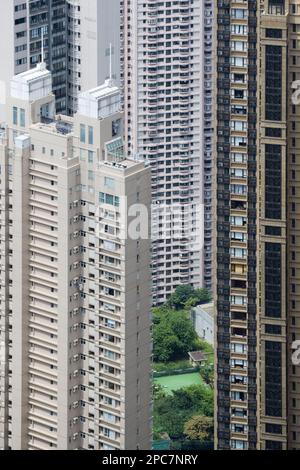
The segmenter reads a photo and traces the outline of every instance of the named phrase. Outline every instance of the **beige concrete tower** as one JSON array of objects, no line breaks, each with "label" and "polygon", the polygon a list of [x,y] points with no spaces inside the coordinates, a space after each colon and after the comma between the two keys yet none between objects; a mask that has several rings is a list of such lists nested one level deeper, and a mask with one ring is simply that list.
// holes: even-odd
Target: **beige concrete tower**
[{"label": "beige concrete tower", "polygon": [[122,135],[123,131],[119,91],[111,81],[80,96],[78,113],[74,119],[54,114],[54,97],[51,92],[51,75],[43,65],[13,78],[8,108],[9,122],[1,131],[0,151],[1,179],[1,344],[0,433],[0,447],[7,449],[149,449],[151,445],[151,395],[150,246],[149,235],[128,237],[128,228],[135,223],[134,205],[141,204],[149,215],[151,195],[149,169],[143,163],[123,157]]}]

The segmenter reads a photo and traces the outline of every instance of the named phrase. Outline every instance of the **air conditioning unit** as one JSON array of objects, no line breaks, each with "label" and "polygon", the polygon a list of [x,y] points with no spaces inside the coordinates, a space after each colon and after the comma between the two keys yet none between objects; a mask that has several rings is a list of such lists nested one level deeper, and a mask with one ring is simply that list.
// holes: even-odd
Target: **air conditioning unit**
[{"label": "air conditioning unit", "polygon": [[74,433],[73,436],[73,440],[76,440],[78,438],[79,434],[80,433]]},{"label": "air conditioning unit", "polygon": [[72,405],[74,409],[78,408],[79,404],[79,401],[77,401],[73,402],[73,405]]},{"label": "air conditioning unit", "polygon": [[76,424],[78,421],[78,417],[74,417],[72,421],[73,421],[73,424]]},{"label": "air conditioning unit", "polygon": [[74,378],[78,376],[79,374],[79,370],[75,370],[73,373],[73,376]]},{"label": "air conditioning unit", "polygon": [[72,387],[73,394],[74,393],[76,393],[77,392],[79,388],[78,385],[76,385]]},{"label": "air conditioning unit", "polygon": [[78,199],[77,201],[76,199],[73,203],[73,207],[76,208],[74,207],[78,207],[79,203]]},{"label": "air conditioning unit", "polygon": [[77,339],[76,338],[73,342],[73,347],[74,347],[78,346],[79,340]]},{"label": "air conditioning unit", "polygon": [[77,362],[79,359],[79,355],[77,354],[73,356],[73,362]]},{"label": "air conditioning unit", "polygon": [[73,315],[78,315],[79,311],[79,308],[74,308],[73,311]]}]

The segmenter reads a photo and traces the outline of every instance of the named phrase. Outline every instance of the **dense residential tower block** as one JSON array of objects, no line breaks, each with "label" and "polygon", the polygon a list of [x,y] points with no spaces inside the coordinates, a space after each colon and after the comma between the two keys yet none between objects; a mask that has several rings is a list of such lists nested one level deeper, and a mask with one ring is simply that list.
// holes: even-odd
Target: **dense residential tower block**
[{"label": "dense residential tower block", "polygon": [[123,157],[123,131],[119,90],[111,80],[80,96],[78,112],[74,118],[54,114],[55,98],[51,91],[51,75],[42,64],[13,78],[7,113],[9,117],[7,125],[1,129],[0,140],[1,242],[0,289],[0,345],[1,349],[0,428],[0,447],[6,449],[149,449],[151,445],[151,421],[150,248],[149,238],[128,237],[126,232],[136,217],[127,215],[135,204],[142,204],[149,212],[151,196],[150,171],[144,163]]},{"label": "dense residential tower block", "polygon": [[220,0],[216,6],[217,74],[217,110],[215,175],[214,179],[216,200],[216,249],[215,270],[217,281],[215,296],[217,302],[216,363],[216,446],[220,449],[300,449],[300,369],[292,360],[292,344],[300,336],[299,293],[299,262],[300,250],[298,241],[299,223],[299,136],[300,114],[294,88],[300,78],[300,55],[298,46],[300,31],[300,0]]},{"label": "dense residential tower block", "polygon": [[[152,201],[163,208],[179,206],[183,211],[186,206],[199,207],[205,205],[205,241],[207,247],[205,253],[202,246],[195,249],[189,245],[189,237],[175,238],[174,234],[159,237],[153,244],[152,266],[153,270],[153,297],[155,303],[163,303],[178,285],[189,284],[198,287],[204,284],[211,288],[211,193],[211,141],[212,135],[211,112],[211,58],[212,50],[211,37],[212,1],[194,0],[180,0],[175,2],[147,0],[121,0],[121,75],[125,116],[126,149],[131,156],[137,154],[150,161],[152,172]],[[198,245],[204,234],[204,223],[202,219]],[[178,230],[180,222],[173,229]]]}]

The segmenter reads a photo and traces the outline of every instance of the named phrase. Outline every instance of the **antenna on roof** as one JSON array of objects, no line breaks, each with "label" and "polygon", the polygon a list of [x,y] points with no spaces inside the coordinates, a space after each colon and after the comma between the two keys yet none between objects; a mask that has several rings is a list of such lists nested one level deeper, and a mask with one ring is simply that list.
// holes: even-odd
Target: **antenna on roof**
[{"label": "antenna on roof", "polygon": [[110,73],[109,77],[110,75],[110,80],[112,80],[112,43],[110,43]]},{"label": "antenna on roof", "polygon": [[112,87],[114,84],[113,76],[112,71],[112,53],[113,55],[112,43],[110,43],[109,52],[109,76],[108,85]]},{"label": "antenna on roof", "polygon": [[41,62],[44,63],[44,30],[42,26],[41,31],[41,37],[42,41],[41,46]]}]

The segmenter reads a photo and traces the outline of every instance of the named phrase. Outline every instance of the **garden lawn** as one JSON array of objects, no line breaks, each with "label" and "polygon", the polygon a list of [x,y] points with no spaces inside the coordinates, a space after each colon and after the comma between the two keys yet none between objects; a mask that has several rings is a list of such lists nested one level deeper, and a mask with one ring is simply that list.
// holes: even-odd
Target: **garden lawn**
[{"label": "garden lawn", "polygon": [[154,378],[154,382],[160,384],[168,394],[171,394],[172,390],[175,390],[192,385],[197,385],[203,383],[203,381],[199,373],[195,371],[195,373],[182,374],[178,375],[164,376],[165,377]]}]

